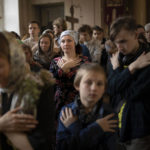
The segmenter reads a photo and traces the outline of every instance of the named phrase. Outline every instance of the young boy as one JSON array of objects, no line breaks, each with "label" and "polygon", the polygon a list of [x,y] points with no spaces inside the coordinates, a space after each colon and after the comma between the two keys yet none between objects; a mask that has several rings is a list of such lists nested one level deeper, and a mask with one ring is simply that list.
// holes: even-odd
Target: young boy
[{"label": "young boy", "polygon": [[115,139],[113,134],[117,125],[117,120],[112,119],[114,116],[114,114],[109,114],[109,111],[107,111],[106,107],[102,102],[102,98],[105,91],[106,85],[106,76],[104,71],[98,64],[91,63],[87,64],[83,64],[78,71],[74,81],[74,87],[79,91],[80,95],[75,98],[74,102],[64,107],[60,113],[59,122],[57,133],[57,150],[73,149],[77,150],[81,149],[92,150],[98,150],[102,148],[107,149],[115,149]]}]

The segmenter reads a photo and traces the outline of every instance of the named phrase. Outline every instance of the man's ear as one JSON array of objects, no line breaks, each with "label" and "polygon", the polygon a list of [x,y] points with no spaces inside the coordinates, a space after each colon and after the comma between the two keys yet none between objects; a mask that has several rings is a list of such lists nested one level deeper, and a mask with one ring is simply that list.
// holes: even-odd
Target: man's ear
[{"label": "man's ear", "polygon": [[139,35],[137,31],[135,31],[135,37],[137,40]]}]

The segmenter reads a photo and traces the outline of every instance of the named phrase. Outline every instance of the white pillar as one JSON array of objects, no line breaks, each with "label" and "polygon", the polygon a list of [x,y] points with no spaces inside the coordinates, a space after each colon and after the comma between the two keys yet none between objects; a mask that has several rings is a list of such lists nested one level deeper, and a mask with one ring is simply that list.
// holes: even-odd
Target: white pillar
[{"label": "white pillar", "polygon": [[19,18],[19,0],[5,0],[3,1],[4,11],[4,29],[8,31],[14,31],[18,33],[19,35],[20,33]]}]

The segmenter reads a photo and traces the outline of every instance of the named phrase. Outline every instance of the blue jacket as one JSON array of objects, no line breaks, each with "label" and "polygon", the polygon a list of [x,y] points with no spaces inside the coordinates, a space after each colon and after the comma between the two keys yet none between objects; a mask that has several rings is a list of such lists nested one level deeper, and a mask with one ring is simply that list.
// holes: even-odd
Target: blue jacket
[{"label": "blue jacket", "polygon": [[87,45],[81,44],[80,45],[82,48],[82,52],[83,56],[87,56],[89,61],[91,61],[91,56],[89,50],[86,46]]},{"label": "blue jacket", "polygon": [[[78,120],[72,124],[67,128],[66,128],[60,120],[60,116],[59,118],[58,127],[56,138],[57,142],[57,150],[80,150],[78,149],[84,150],[82,149],[91,150],[109,150],[107,149],[115,150],[115,138],[114,134],[108,133],[104,133],[104,132],[100,126],[95,122],[98,118],[102,118],[105,112],[105,115],[109,114],[109,112],[104,110],[104,109],[103,105],[99,103],[100,105],[99,109],[98,109],[90,122],[91,123],[85,124],[84,121],[85,118],[80,117],[80,115],[78,115]],[[63,110],[67,107],[71,108],[75,116],[77,113],[77,106],[75,102],[72,103],[67,105],[61,110]],[[60,115],[61,117],[61,112]]]}]

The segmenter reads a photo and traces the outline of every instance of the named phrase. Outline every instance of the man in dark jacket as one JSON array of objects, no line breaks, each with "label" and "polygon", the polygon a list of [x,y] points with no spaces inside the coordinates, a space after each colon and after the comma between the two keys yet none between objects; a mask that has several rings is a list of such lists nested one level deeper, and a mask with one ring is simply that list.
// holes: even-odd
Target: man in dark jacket
[{"label": "man in dark jacket", "polygon": [[114,21],[110,29],[110,39],[116,44],[118,51],[117,53],[113,54],[111,58],[112,70],[109,74],[108,81],[108,91],[111,97],[116,97],[111,99],[115,100],[111,103],[118,103],[124,100],[124,101],[119,113],[119,117],[120,123],[119,122],[120,132],[120,139],[125,145],[128,150],[149,150],[150,148],[150,99],[149,101],[150,95],[150,54],[149,49],[145,44],[139,43],[137,34],[136,29],[136,23],[134,19],[130,17],[121,17]]}]

